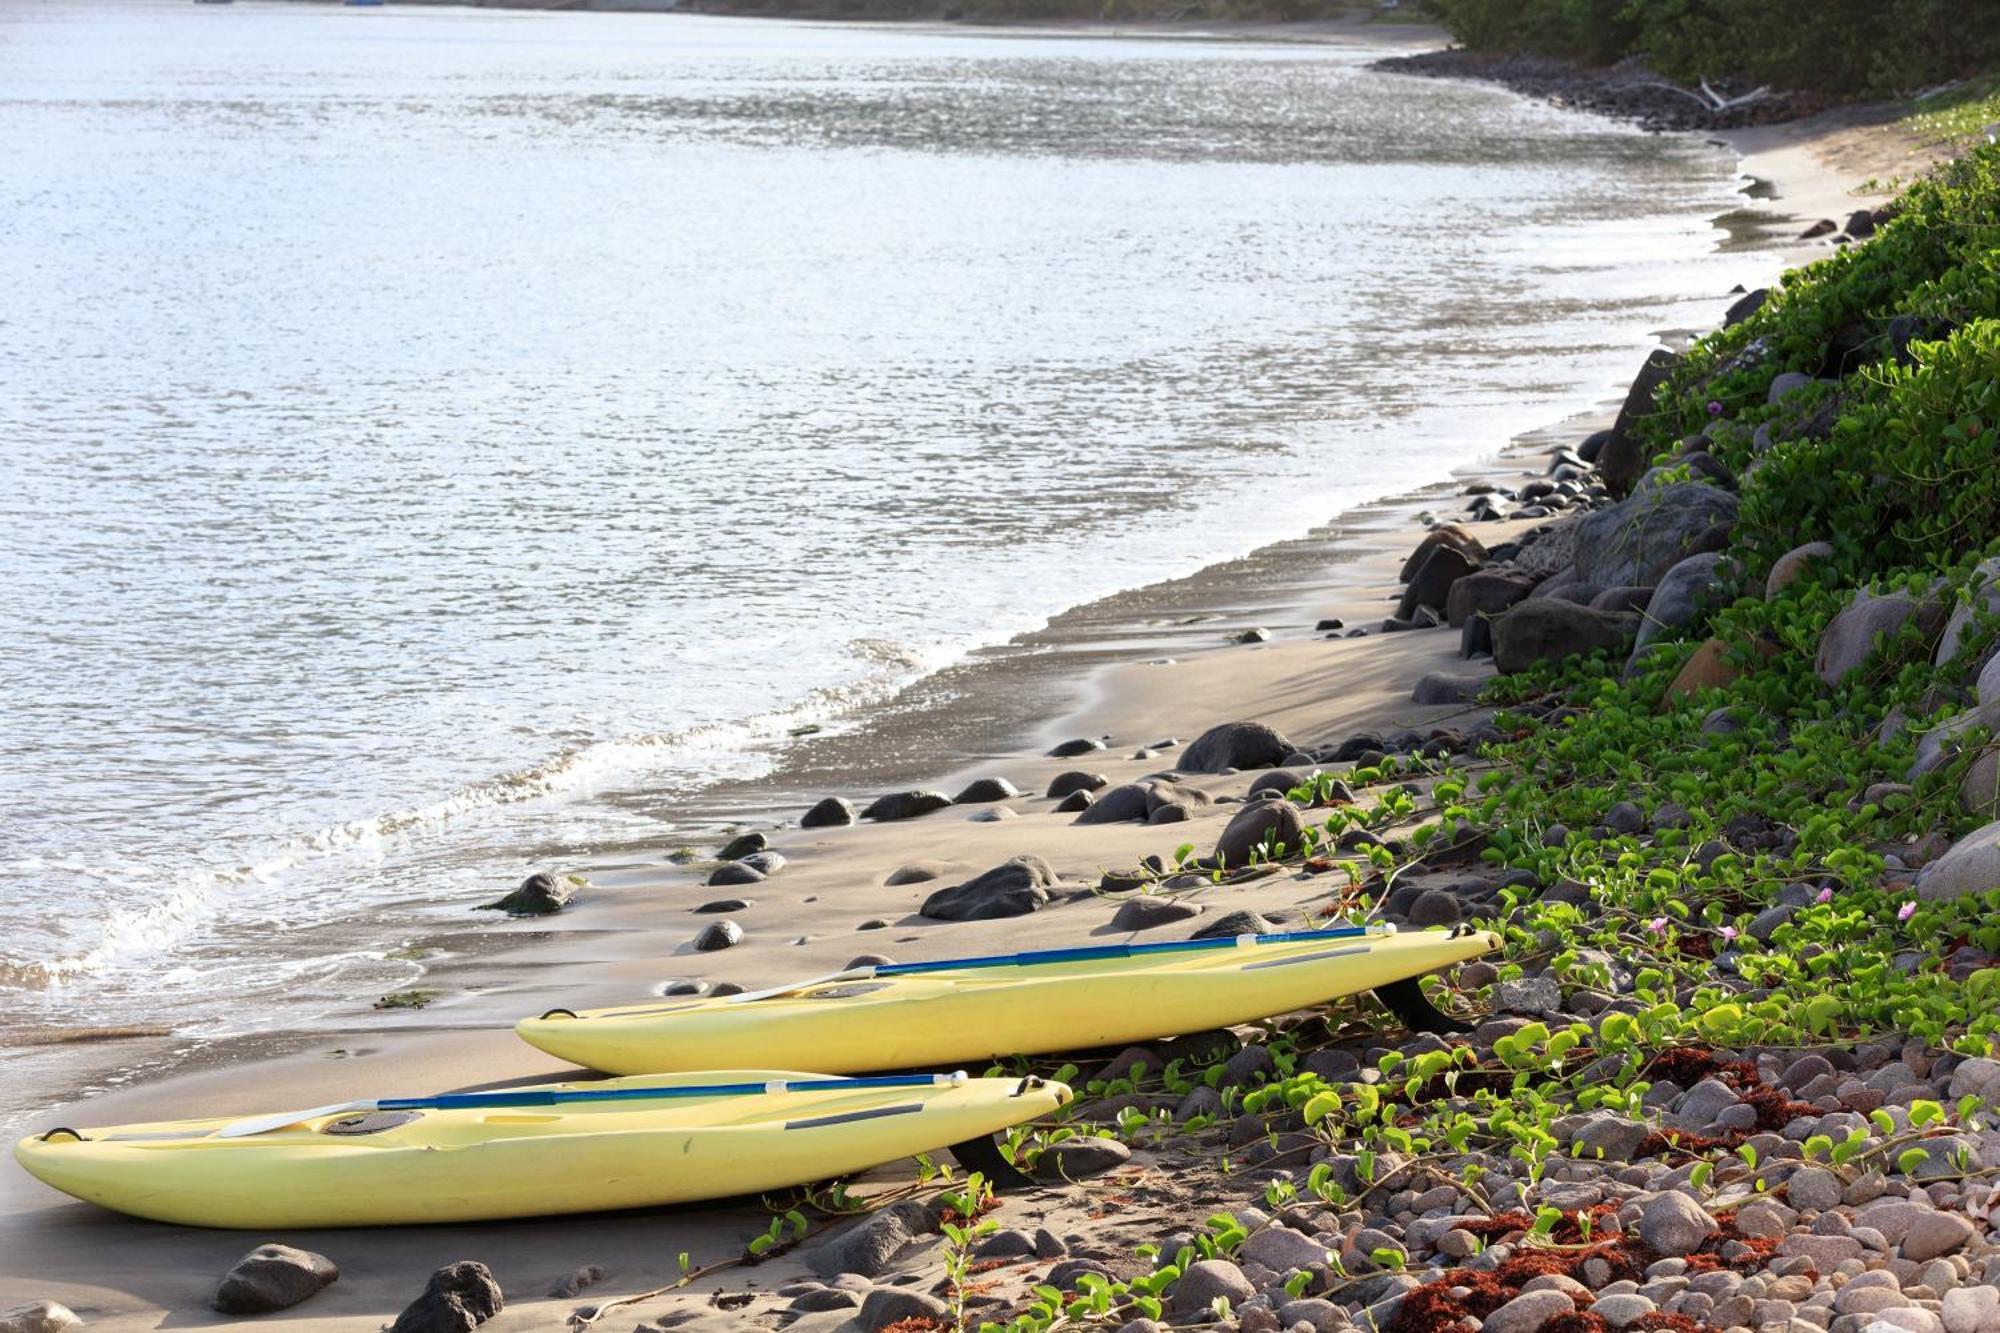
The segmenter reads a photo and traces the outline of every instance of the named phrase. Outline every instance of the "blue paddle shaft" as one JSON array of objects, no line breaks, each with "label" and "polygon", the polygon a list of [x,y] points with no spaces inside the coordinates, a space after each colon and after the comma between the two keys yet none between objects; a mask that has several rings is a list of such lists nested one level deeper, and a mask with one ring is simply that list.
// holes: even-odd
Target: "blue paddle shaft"
[{"label": "blue paddle shaft", "polygon": [[[434,1110],[566,1105],[712,1096],[764,1095],[771,1085],[763,1082],[715,1085],[694,1085],[607,1089],[533,1089],[445,1094],[426,1097],[382,1098],[375,1103],[379,1110]],[[782,1082],[785,1091],[813,1091],[930,1086],[939,1083],[936,1075],[911,1075],[789,1081]]]},{"label": "blue paddle shaft", "polygon": [[[1236,936],[1208,939],[1095,946],[923,962],[877,965],[872,972],[877,977],[927,972],[1127,958],[1238,947]],[[1257,945],[1350,938],[1370,934],[1371,927],[1353,926],[1317,930],[1264,934],[1252,937],[1250,943]]]}]

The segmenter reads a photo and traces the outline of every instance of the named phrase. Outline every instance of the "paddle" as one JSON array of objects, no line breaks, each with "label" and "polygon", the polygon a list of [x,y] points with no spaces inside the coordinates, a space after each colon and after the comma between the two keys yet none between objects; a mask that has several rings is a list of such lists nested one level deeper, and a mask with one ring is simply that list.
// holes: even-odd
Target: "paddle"
[{"label": "paddle", "polygon": [[733,1096],[898,1087],[959,1086],[969,1079],[965,1070],[946,1074],[837,1078],[708,1085],[672,1085],[636,1088],[595,1089],[530,1088],[484,1092],[439,1094],[427,1097],[387,1098],[349,1102],[238,1120],[217,1130],[212,1137],[224,1139],[256,1136],[329,1115],[404,1110],[434,1110],[586,1104],[712,1096]]},{"label": "paddle", "polygon": [[728,996],[725,1003],[736,1004],[776,998],[829,984],[931,972],[1130,958],[1163,954],[1239,948],[1258,945],[1348,938],[1391,932],[1394,927],[1358,926],[1316,930],[1150,943],[1105,945],[922,962],[882,964],[846,970],[818,978]]}]

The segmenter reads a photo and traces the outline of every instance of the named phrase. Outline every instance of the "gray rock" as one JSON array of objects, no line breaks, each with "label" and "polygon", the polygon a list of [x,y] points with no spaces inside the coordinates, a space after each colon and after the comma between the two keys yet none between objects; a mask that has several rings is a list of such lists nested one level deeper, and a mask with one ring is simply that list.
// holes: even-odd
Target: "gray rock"
[{"label": "gray rock", "polygon": [[1485,547],[1464,528],[1456,524],[1444,524],[1430,530],[1406,558],[1397,575],[1397,583],[1409,583],[1435,550],[1441,547],[1453,549],[1475,563],[1482,563],[1489,557]]},{"label": "gray rock", "polygon": [[1652,1300],[1634,1293],[1621,1293],[1597,1297],[1589,1311],[1602,1319],[1612,1330],[1622,1330],[1646,1316],[1656,1313],[1658,1308]]},{"label": "gray rock", "polygon": [[1129,1161],[1131,1149],[1115,1139],[1080,1137],[1049,1145],[1037,1161],[1035,1174],[1042,1179],[1077,1181],[1109,1171]]},{"label": "gray rock", "polygon": [[1574,1314],[1575,1304],[1571,1296],[1563,1291],[1544,1289],[1520,1294],[1495,1310],[1483,1320],[1482,1333],[1534,1333],[1556,1318]]},{"label": "gray rock", "polygon": [[858,1308],[862,1302],[862,1295],[854,1291],[838,1288],[819,1287],[800,1293],[791,1303],[787,1309],[799,1313],[821,1313],[837,1310],[849,1310]]},{"label": "gray rock", "polygon": [[767,836],[761,832],[753,831],[735,837],[723,846],[717,854],[716,859],[723,861],[734,861],[765,850],[770,846]]},{"label": "gray rock", "polygon": [[786,863],[786,857],[774,850],[766,849],[753,852],[739,859],[737,863],[751,867],[767,877],[777,873]]},{"label": "gray rock", "polygon": [[744,939],[744,931],[734,920],[724,919],[709,924],[693,939],[693,947],[696,951],[705,952],[717,951],[733,947]]},{"label": "gray rock", "polygon": [[1098,738],[1073,738],[1059,743],[1046,752],[1048,757],[1057,758],[1073,758],[1106,748],[1105,740]]},{"label": "gray rock", "polygon": [[824,1279],[848,1272],[874,1279],[889,1271],[905,1252],[938,1230],[938,1215],[922,1200],[907,1200],[861,1218],[799,1253],[809,1270]]},{"label": "gray rock", "polygon": [[1992,557],[1981,562],[1976,568],[1966,595],[1960,599],[1946,620],[1938,642],[1934,662],[1941,666],[1951,661],[1961,649],[1966,632],[1973,627],[1977,619],[2000,613],[2000,557]]},{"label": "gray rock", "polygon": [[1786,1181],[1786,1197],[1792,1207],[1802,1210],[1824,1212],[1840,1205],[1844,1184],[1833,1172],[1822,1167],[1806,1166],[1795,1171]]},{"label": "gray rock", "polygon": [[1007,779],[990,777],[975,780],[953,798],[953,803],[961,805],[1002,801],[1012,799],[1021,795],[1020,789]]},{"label": "gray rock", "polygon": [[1965,1217],[1955,1212],[1933,1211],[1916,1218],[1899,1245],[1901,1257],[1920,1263],[1956,1251],[1975,1236],[1974,1225]]},{"label": "gray rock", "polygon": [[898,886],[933,881],[952,872],[953,866],[947,862],[930,860],[906,863],[890,873],[883,881],[886,886]]},{"label": "gray rock", "polygon": [[11,1307],[0,1312],[0,1333],[66,1333],[70,1330],[82,1327],[83,1321],[68,1308],[56,1302],[42,1300]]},{"label": "gray rock", "polygon": [[912,790],[886,794],[878,798],[861,812],[861,818],[885,822],[912,819],[949,807],[952,803],[949,798],[935,791]]},{"label": "gray rock", "polygon": [[211,1305],[219,1312],[238,1315],[260,1314],[286,1309],[299,1304],[338,1279],[339,1268],[323,1255],[279,1244],[266,1244],[252,1250],[236,1263],[222,1279]]},{"label": "gray rock", "polygon": [[1189,939],[1233,938],[1238,936],[1270,933],[1278,928],[1279,923],[1256,912],[1248,910],[1237,910],[1226,914],[1191,934]]},{"label": "gray rock", "polygon": [[545,872],[540,872],[525,878],[517,888],[503,897],[478,909],[500,911],[512,916],[550,915],[560,911],[573,900],[573,892],[567,880]]},{"label": "gray rock", "polygon": [[1936,603],[1918,600],[1902,593],[1879,595],[1858,588],[1851,603],[1834,617],[1823,632],[1816,656],[1815,671],[1824,684],[1832,685],[1867,662],[1874,655],[1878,637],[1894,636],[1913,621],[1933,632],[1943,617]]},{"label": "gray rock", "polygon": [[460,1261],[438,1269],[432,1274],[422,1295],[402,1311],[390,1329],[390,1333],[467,1333],[498,1314],[504,1306],[503,1294],[485,1264],[475,1261]]},{"label": "gray rock", "polygon": [[1572,1156],[1588,1161],[1624,1162],[1632,1160],[1640,1146],[1652,1131],[1647,1124],[1608,1112],[1594,1112],[1585,1116],[1572,1135]]},{"label": "gray rock", "polygon": [[1973,832],[1952,845],[1944,855],[1924,866],[1915,879],[1916,896],[1926,901],[1943,901],[1986,892],[2000,885],[2000,822],[1995,822]]},{"label": "gray rock", "polygon": [[1648,1249],[1663,1256],[1674,1257],[1695,1253],[1719,1228],[1714,1218],[1690,1197],[1677,1191],[1669,1191],[1656,1195],[1642,1205],[1638,1227],[1640,1238]]},{"label": "gray rock", "polygon": [[1649,355],[1629,389],[1627,397],[1596,459],[1597,466],[1607,488],[1614,497],[1625,497],[1650,462],[1650,452],[1637,433],[1643,421],[1656,410],[1654,400],[1657,390],[1667,382],[1680,358],[1671,351],[1656,348]]},{"label": "gray rock", "polygon": [[1078,825],[1094,825],[1133,821],[1147,818],[1151,812],[1150,787],[1143,784],[1124,784],[1098,792],[1091,804],[1080,812],[1073,822]]},{"label": "gray rock", "polygon": [[1077,790],[1060,799],[1054,808],[1057,813],[1079,813],[1089,808],[1094,803],[1093,792],[1086,790]]},{"label": "gray rock", "polygon": [[800,827],[805,828],[834,827],[854,824],[857,817],[856,810],[852,803],[840,797],[828,797],[813,805],[800,819]]},{"label": "gray rock", "polygon": [[1238,867],[1249,863],[1253,853],[1260,849],[1275,850],[1280,855],[1295,855],[1303,846],[1304,827],[1297,808],[1283,797],[1268,797],[1247,803],[1231,818],[1217,842],[1214,854],[1224,866]]},{"label": "gray rock", "polygon": [[1735,521],[1740,504],[1733,493],[1697,480],[1656,487],[1610,507],[1586,515],[1576,523],[1574,562],[1577,579],[1605,587],[1654,584],[1667,570],[1695,551],[1699,540],[1717,526]]},{"label": "gray rock", "polygon": [[905,1320],[920,1319],[939,1320],[948,1317],[950,1308],[945,1301],[928,1293],[902,1287],[877,1287],[869,1292],[854,1321],[868,1333],[875,1333]]},{"label": "gray rock", "polygon": [[743,861],[731,861],[717,868],[705,882],[707,886],[738,886],[758,883],[767,878],[762,870]]},{"label": "gray rock", "polygon": [[1143,931],[1189,919],[1200,914],[1203,910],[1200,906],[1180,900],[1156,897],[1143,896],[1127,899],[1117,910],[1110,923],[1113,930],[1131,932]]},{"label": "gray rock", "polygon": [[1496,983],[1493,988],[1493,1001],[1496,1012],[1538,1016],[1556,1009],[1561,1003],[1560,985],[1553,977],[1543,976]]},{"label": "gray rock", "polygon": [[1573,603],[1552,598],[1524,601],[1492,622],[1495,667],[1502,673],[1520,672],[1538,664],[1601,651],[1622,654],[1636,629],[1637,616],[1600,613]]},{"label": "gray rock", "polygon": [[1217,1297],[1226,1298],[1233,1306],[1240,1305],[1255,1295],[1255,1288],[1236,1264],[1227,1260],[1207,1259],[1189,1265],[1171,1291],[1169,1309],[1176,1314],[1189,1314],[1209,1311]]},{"label": "gray rock", "polygon": [[1479,569],[1482,562],[1467,551],[1439,543],[1428,552],[1408,581],[1397,611],[1397,618],[1407,620],[1413,617],[1420,605],[1440,610],[1445,609],[1450,590],[1456,582]]},{"label": "gray rock", "polygon": [[1814,562],[1831,559],[1835,553],[1832,545],[1822,540],[1803,544],[1787,552],[1775,561],[1766,578],[1765,595],[1767,601],[1775,601],[1784,590],[1805,577]]},{"label": "gray rock", "polygon": [[1635,653],[1675,629],[1694,621],[1704,609],[1720,603],[1727,596],[1728,586],[1716,573],[1723,557],[1715,553],[1703,553],[1688,557],[1672,566],[1662,577],[1647,605],[1635,643]]},{"label": "gray rock", "polygon": [[1031,854],[1012,858],[963,883],[937,891],[928,897],[919,909],[920,915],[936,920],[969,921],[1021,916],[1040,909],[1049,901],[1048,889],[1059,881],[1045,860]]},{"label": "gray rock", "polygon": [[1271,728],[1261,723],[1239,721],[1221,724],[1205,731],[1183,751],[1176,765],[1178,771],[1216,773],[1231,769],[1244,770],[1277,766],[1298,748]]},{"label": "gray rock", "polygon": [[1466,575],[1452,583],[1444,605],[1447,625],[1460,628],[1473,616],[1498,614],[1526,598],[1534,589],[1533,580],[1520,573],[1496,570],[1482,570]]},{"label": "gray rock", "polygon": [[1328,1248],[1325,1242],[1283,1225],[1274,1225],[1254,1231],[1238,1250],[1238,1256],[1243,1260],[1260,1264],[1274,1272],[1282,1274],[1297,1269],[1303,1269],[1328,1263]]},{"label": "gray rock", "polygon": [[1407,914],[1410,926],[1420,928],[1451,925],[1463,919],[1464,909],[1458,898],[1446,890],[1433,888],[1424,890],[1411,906]]},{"label": "gray rock", "polygon": [[1045,795],[1053,799],[1060,799],[1078,791],[1095,791],[1109,785],[1109,780],[1104,774],[1077,770],[1068,770],[1058,775],[1049,782]]},{"label": "gray rock", "polygon": [[1413,690],[1412,702],[1425,705],[1457,705],[1475,702],[1488,681],[1487,677],[1459,677],[1433,672],[1420,677]]}]

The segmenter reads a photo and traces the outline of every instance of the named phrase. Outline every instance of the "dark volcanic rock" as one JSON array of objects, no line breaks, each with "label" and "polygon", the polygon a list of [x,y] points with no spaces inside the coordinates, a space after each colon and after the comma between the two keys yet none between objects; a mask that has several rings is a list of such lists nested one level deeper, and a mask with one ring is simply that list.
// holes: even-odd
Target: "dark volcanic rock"
[{"label": "dark volcanic rock", "polygon": [[1733,303],[1725,313],[1723,324],[1727,328],[1741,322],[1762,307],[1769,293],[1767,288],[1760,288],[1746,294]]},{"label": "dark volcanic rock", "polygon": [[1071,758],[1106,748],[1104,740],[1093,738],[1076,738],[1059,743],[1047,752],[1048,757],[1059,758]]},{"label": "dark volcanic rock", "polygon": [[1151,813],[1150,787],[1139,784],[1125,784],[1097,793],[1092,803],[1080,813],[1074,822],[1083,825],[1105,824],[1143,819]]},{"label": "dark volcanic rock", "polygon": [[1057,803],[1055,810],[1062,813],[1078,813],[1090,807],[1095,802],[1091,790],[1079,789],[1071,792]]},{"label": "dark volcanic rock", "polygon": [[744,862],[732,861],[717,868],[706,881],[707,886],[733,886],[760,883],[766,875],[759,869]]},{"label": "dark volcanic rock", "polygon": [[1199,906],[1175,899],[1142,896],[1129,899],[1121,905],[1110,923],[1112,929],[1119,931],[1143,931],[1189,919],[1200,914],[1202,910]]},{"label": "dark volcanic rock", "polygon": [[1452,584],[1444,605],[1447,625],[1462,627],[1470,616],[1482,613],[1492,614],[1503,611],[1527,597],[1534,587],[1533,581],[1524,575],[1507,571],[1483,570],[1467,574]]},{"label": "dark volcanic rock", "polygon": [[1259,846],[1274,846],[1281,855],[1296,854],[1303,845],[1303,823],[1296,807],[1281,796],[1273,795],[1249,802],[1230,819],[1217,843],[1214,856],[1226,867],[1246,865]]},{"label": "dark volcanic rock", "polygon": [[1479,570],[1482,562],[1469,553],[1449,545],[1441,544],[1432,548],[1409,580],[1396,612],[1398,618],[1408,620],[1414,617],[1419,607],[1444,609],[1453,586],[1466,576]]},{"label": "dark volcanic rock", "polygon": [[483,906],[477,910],[496,910],[515,916],[547,915],[557,913],[572,900],[573,894],[566,881],[546,872],[540,872],[528,877],[516,889],[499,900]]},{"label": "dark volcanic rock", "polygon": [[1020,796],[1021,792],[1012,782],[1004,778],[982,778],[971,783],[952,800],[954,804],[971,804],[1001,801]]},{"label": "dark volcanic rock", "polygon": [[1523,602],[1493,622],[1495,665],[1502,674],[1524,670],[1536,664],[1602,650],[1621,654],[1636,630],[1636,615],[1600,613],[1564,600],[1546,599]]},{"label": "dark volcanic rock", "polygon": [[337,1280],[340,1270],[325,1256],[279,1244],[265,1244],[249,1252],[224,1276],[212,1301],[213,1308],[225,1314],[244,1315],[268,1313],[293,1307]]},{"label": "dark volcanic rock", "polygon": [[498,1314],[504,1306],[503,1293],[484,1264],[476,1261],[459,1261],[434,1271],[422,1295],[399,1315],[389,1333],[467,1333]]},{"label": "dark volcanic rock", "polygon": [[1670,567],[1706,546],[1711,528],[1734,522],[1740,505],[1735,494],[1703,482],[1687,481],[1652,488],[1621,503],[1583,516],[1575,525],[1574,567],[1577,579],[1606,587],[1655,584]]},{"label": "dark volcanic rock", "polygon": [[1280,924],[1253,911],[1239,910],[1231,912],[1191,934],[1190,939],[1234,938],[1240,936],[1270,933],[1276,930]]},{"label": "dark volcanic rock", "polygon": [[717,860],[734,861],[765,850],[769,845],[768,837],[763,832],[749,832],[732,839],[717,854]]},{"label": "dark volcanic rock", "polygon": [[1176,764],[1178,771],[1215,773],[1231,769],[1255,769],[1275,766],[1298,748],[1270,727],[1256,722],[1229,722],[1210,728],[1187,747]]},{"label": "dark volcanic rock", "polygon": [[1022,916],[1039,909],[1049,901],[1048,889],[1059,881],[1044,859],[1031,855],[1017,856],[965,882],[933,893],[920,907],[920,915],[937,920],[967,921]]},{"label": "dark volcanic rock", "polygon": [[1399,571],[1397,581],[1401,583],[1409,583],[1433,551],[1442,547],[1457,551],[1475,564],[1483,563],[1489,558],[1485,548],[1477,539],[1456,524],[1444,524],[1430,530],[1406,559]]},{"label": "dark volcanic rock", "polygon": [[742,928],[732,920],[726,919],[708,924],[692,941],[695,951],[707,952],[725,949],[740,943],[744,936]]},{"label": "dark volcanic rock", "polygon": [[857,817],[855,807],[842,797],[827,797],[812,807],[800,818],[800,827],[807,828],[845,826],[854,823]]},{"label": "dark volcanic rock", "polygon": [[1597,465],[1607,488],[1614,498],[1622,498],[1629,493],[1650,462],[1650,452],[1636,434],[1639,424],[1654,411],[1654,393],[1666,382],[1680,358],[1675,353],[1656,348],[1648,357],[1628,391],[1628,395],[1612,428],[1612,437],[1599,454]]},{"label": "dark volcanic rock", "polygon": [[869,1279],[883,1275],[907,1249],[938,1229],[939,1216],[924,1201],[911,1199],[866,1215],[800,1253],[809,1270],[825,1279],[849,1272]]},{"label": "dark volcanic rock", "polygon": [[1109,780],[1105,775],[1081,770],[1068,770],[1058,775],[1050,781],[1045,795],[1053,799],[1059,799],[1078,791],[1095,791],[1109,785]]},{"label": "dark volcanic rock", "polygon": [[1485,677],[1455,677],[1440,673],[1429,673],[1419,679],[1412,692],[1412,702],[1426,705],[1448,705],[1475,702],[1487,682]]},{"label": "dark volcanic rock", "polygon": [[934,791],[913,790],[887,794],[875,800],[862,813],[862,818],[880,821],[891,821],[915,818],[949,807],[953,803],[942,794]]}]

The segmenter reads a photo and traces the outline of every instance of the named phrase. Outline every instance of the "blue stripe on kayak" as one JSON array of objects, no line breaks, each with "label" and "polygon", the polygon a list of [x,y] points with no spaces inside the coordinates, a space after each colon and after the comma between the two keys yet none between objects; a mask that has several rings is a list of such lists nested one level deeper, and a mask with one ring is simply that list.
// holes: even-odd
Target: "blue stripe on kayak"
[{"label": "blue stripe on kayak", "polygon": [[[878,977],[940,971],[1057,964],[1071,962],[1129,958],[1240,947],[1235,937],[1190,940],[1059,949],[933,961],[878,965],[873,972]],[[1360,925],[1316,930],[1265,934],[1252,937],[1251,945],[1263,945],[1360,937],[1373,933],[1375,928]]]},{"label": "blue stripe on kayak", "polygon": [[922,1103],[909,1103],[894,1106],[818,1117],[787,1122],[783,1127],[786,1131],[817,1128],[921,1112],[924,1108]]},{"label": "blue stripe on kayak", "polygon": [[[750,1083],[607,1089],[525,1089],[509,1091],[444,1094],[428,1097],[379,1099],[375,1105],[382,1110],[437,1110],[606,1103],[722,1096],[765,1095],[767,1083]],[[937,1080],[931,1075],[787,1081],[786,1092],[866,1090],[876,1088],[935,1086]]]}]

